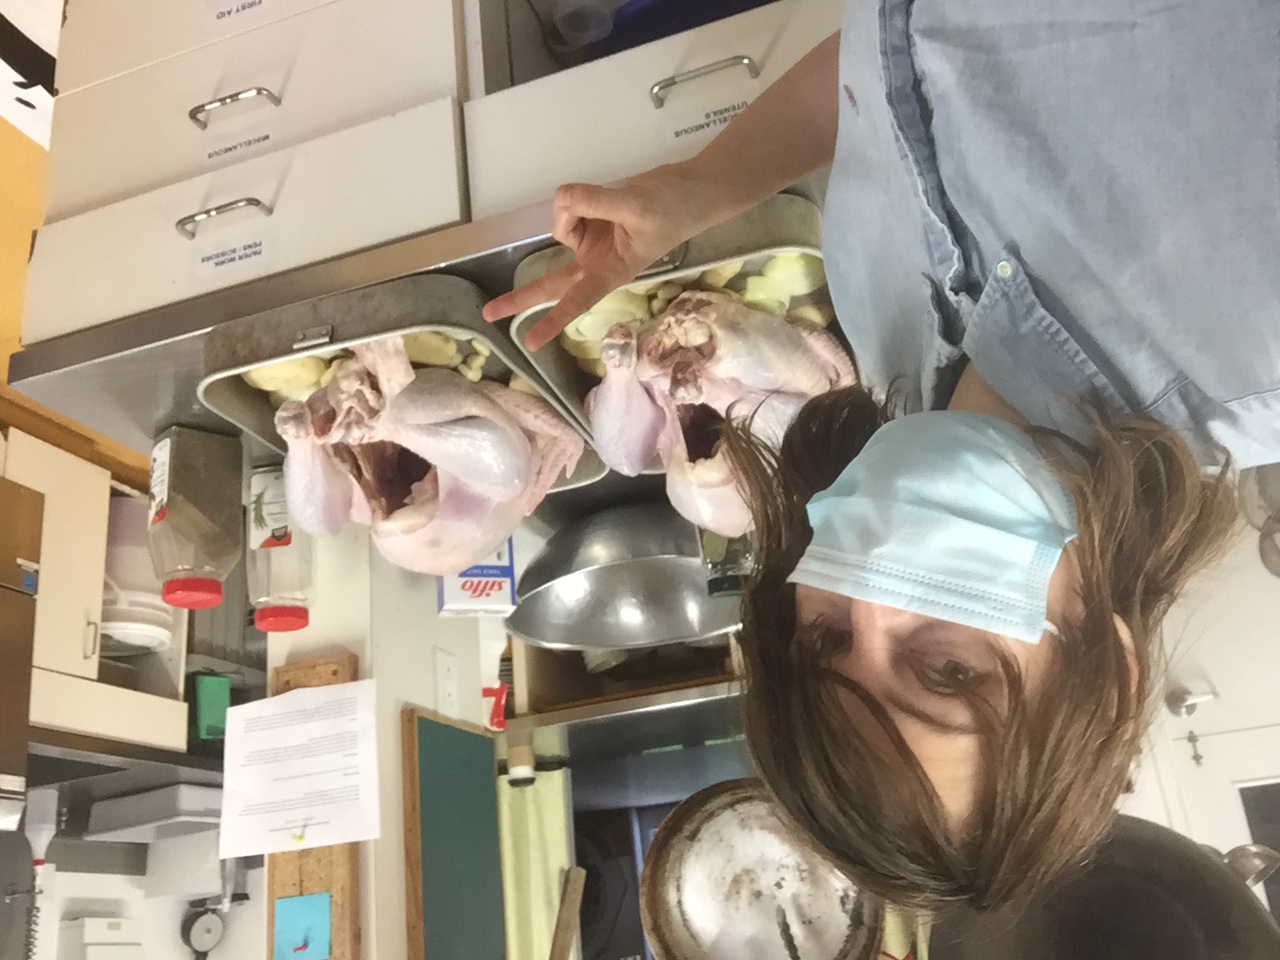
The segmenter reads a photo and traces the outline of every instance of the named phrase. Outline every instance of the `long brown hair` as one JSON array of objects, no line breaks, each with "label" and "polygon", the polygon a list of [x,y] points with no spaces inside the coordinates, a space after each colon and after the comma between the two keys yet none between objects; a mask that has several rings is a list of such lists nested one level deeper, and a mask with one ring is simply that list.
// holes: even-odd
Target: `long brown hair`
[{"label": "long brown hair", "polygon": [[[814,493],[829,486],[892,412],[859,386],[816,397],[803,408],[776,453],[753,438],[748,424],[727,424],[723,439],[753,511],[758,565],[744,593],[741,644],[745,672],[744,721],[748,742],[763,781],[795,828],[867,891],[895,904],[933,909],[955,902],[980,910],[1016,901],[1085,857],[1110,826],[1144,733],[1160,622],[1186,580],[1224,546],[1237,512],[1225,469],[1214,478],[1203,475],[1187,446],[1172,429],[1148,417],[1090,418],[1096,441],[1087,447],[1051,430],[1030,428],[1076,501],[1079,529],[1077,547],[1085,614],[1078,623],[1063,624],[1043,692],[1034,701],[1023,694],[1016,664],[1005,662],[1009,705],[999,717],[982,711],[983,767],[974,815],[963,828],[949,822],[933,786],[884,709],[868,691],[825,667],[830,655],[812,629],[797,623],[794,588],[786,582],[812,536],[804,507]],[[1137,678],[1113,620],[1118,615],[1134,634]]]}]

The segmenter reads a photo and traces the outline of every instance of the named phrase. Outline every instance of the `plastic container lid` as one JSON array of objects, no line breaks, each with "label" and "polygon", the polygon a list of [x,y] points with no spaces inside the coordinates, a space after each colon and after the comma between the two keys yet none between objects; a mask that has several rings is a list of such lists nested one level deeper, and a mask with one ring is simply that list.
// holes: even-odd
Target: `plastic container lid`
[{"label": "plastic container lid", "polygon": [[256,609],[254,616],[254,624],[257,629],[266,632],[285,632],[305,628],[309,623],[309,612],[306,607],[296,606],[272,606]]},{"label": "plastic container lid", "polygon": [[613,30],[613,6],[600,0],[555,0],[552,18],[555,26],[570,48],[579,48],[603,39]]},{"label": "plastic container lid", "polygon": [[188,609],[205,609],[220,605],[223,599],[223,590],[221,582],[212,578],[187,577],[166,580],[162,589],[162,600],[171,606]]}]

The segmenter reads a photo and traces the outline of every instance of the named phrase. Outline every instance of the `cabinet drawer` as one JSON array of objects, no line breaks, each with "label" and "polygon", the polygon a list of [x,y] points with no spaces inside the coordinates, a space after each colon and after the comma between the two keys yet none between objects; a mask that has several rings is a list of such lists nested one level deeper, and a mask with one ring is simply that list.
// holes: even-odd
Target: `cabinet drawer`
[{"label": "cabinet drawer", "polygon": [[[840,25],[842,0],[782,0],[773,4],[466,103],[465,116],[472,212],[478,218],[547,199],[558,184],[569,181],[610,182],[662,163],[691,157],[715,135],[718,124],[762,91]],[[656,107],[650,90],[659,82],[707,65],[748,56],[761,71],[755,79],[741,62],[666,88],[662,108]]]},{"label": "cabinet drawer", "polygon": [[[23,343],[33,343],[231,285],[462,220],[460,131],[455,100],[447,98],[182,182],[39,229],[28,271]],[[240,207],[181,230],[176,225],[186,217],[240,201]]]},{"label": "cabinet drawer", "polygon": [[62,95],[111,77],[295,14],[334,0],[191,0],[182,3],[171,0],[67,0],[58,46],[55,86]]},{"label": "cabinet drawer", "polygon": [[[59,97],[55,105],[48,180],[48,221],[55,221],[236,163],[250,155],[267,153],[457,93],[457,67],[452,45],[453,5],[419,0],[339,0]],[[200,113],[203,130],[189,114],[192,109],[245,91],[264,91]],[[183,0],[182,5],[200,5],[205,0]]]},{"label": "cabinet drawer", "polygon": [[624,700],[647,695],[732,681],[742,674],[729,647],[690,647],[682,645],[630,651],[628,661],[600,672],[588,671],[582,652],[545,649],[527,644],[513,637],[511,641],[514,682],[513,696],[517,715],[540,714],[588,705]]}]

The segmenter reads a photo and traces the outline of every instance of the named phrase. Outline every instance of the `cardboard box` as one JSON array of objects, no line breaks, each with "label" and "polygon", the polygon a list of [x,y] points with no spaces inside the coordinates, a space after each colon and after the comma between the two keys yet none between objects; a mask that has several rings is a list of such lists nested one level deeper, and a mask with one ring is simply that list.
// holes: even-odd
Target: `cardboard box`
[{"label": "cardboard box", "polygon": [[438,578],[438,609],[441,616],[508,616],[516,607],[516,583],[512,541],[509,537],[506,542],[492,557],[453,576]]}]

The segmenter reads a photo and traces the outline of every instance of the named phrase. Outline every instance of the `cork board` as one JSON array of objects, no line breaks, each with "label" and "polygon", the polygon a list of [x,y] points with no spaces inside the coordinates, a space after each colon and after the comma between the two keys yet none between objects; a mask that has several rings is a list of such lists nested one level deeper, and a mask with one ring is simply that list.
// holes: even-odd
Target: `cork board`
[{"label": "cork board", "polygon": [[407,707],[402,713],[402,762],[406,880],[407,956],[410,960],[473,960],[503,957],[505,950],[505,927],[494,742],[488,730],[427,711]]},{"label": "cork board", "polygon": [[[359,844],[353,843],[273,854],[267,858],[267,897],[268,957],[274,943],[274,903],[276,899],[318,893],[329,893],[331,897],[331,960],[359,960],[361,941],[359,872]],[[359,679],[359,664],[357,655],[348,655],[289,663],[275,669],[272,674],[271,695],[277,695],[295,689],[351,682]]]}]

